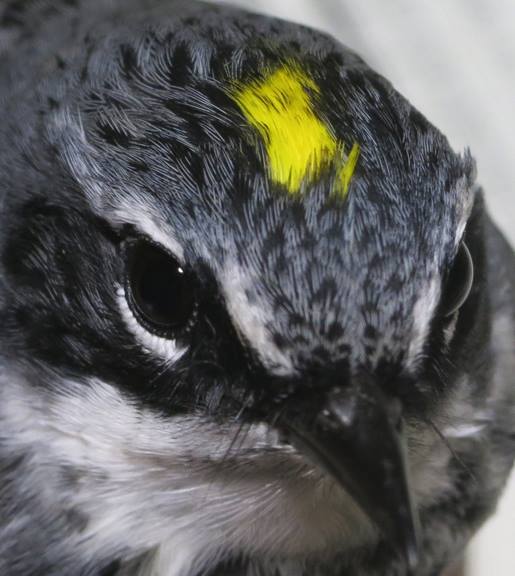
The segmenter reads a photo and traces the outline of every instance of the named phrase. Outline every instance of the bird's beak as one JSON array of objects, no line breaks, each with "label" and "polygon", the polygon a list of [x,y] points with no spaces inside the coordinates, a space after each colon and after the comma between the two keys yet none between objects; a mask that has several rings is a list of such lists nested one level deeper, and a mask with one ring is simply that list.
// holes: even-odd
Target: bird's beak
[{"label": "bird's beak", "polygon": [[399,405],[385,396],[374,382],[365,379],[353,381],[349,386],[334,389],[326,394],[322,402],[288,414],[286,410],[280,425],[287,435],[290,443],[334,478],[351,496],[368,517],[375,523],[386,539],[405,559],[411,571],[416,567],[418,551],[418,518],[412,505],[409,487],[401,426],[402,421]]}]

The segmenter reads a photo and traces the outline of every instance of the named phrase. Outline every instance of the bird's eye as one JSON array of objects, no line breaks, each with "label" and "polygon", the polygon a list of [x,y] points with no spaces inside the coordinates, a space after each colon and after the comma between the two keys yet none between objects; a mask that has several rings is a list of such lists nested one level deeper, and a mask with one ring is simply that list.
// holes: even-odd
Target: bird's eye
[{"label": "bird's eye", "polygon": [[196,311],[195,287],[190,273],[170,254],[158,246],[147,240],[136,240],[128,243],[126,249],[126,276],[125,287],[128,303],[133,313],[140,323],[149,331],[159,336],[172,338],[189,326],[193,321]]},{"label": "bird's eye", "polygon": [[465,242],[461,242],[455,259],[444,283],[441,307],[443,315],[446,317],[453,315],[465,302],[469,294],[472,287],[474,274],[474,268],[472,258],[468,248]]}]

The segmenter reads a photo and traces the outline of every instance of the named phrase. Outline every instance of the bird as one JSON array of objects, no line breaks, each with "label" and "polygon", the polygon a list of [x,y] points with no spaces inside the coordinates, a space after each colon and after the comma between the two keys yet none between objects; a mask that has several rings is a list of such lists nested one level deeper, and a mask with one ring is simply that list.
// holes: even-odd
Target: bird
[{"label": "bird", "polygon": [[358,55],[325,33],[233,6],[185,0],[7,0],[0,11],[0,574],[15,576],[437,576],[462,554],[469,539],[493,512],[511,469],[515,452],[515,254],[490,217],[471,151],[454,152],[445,136]]}]

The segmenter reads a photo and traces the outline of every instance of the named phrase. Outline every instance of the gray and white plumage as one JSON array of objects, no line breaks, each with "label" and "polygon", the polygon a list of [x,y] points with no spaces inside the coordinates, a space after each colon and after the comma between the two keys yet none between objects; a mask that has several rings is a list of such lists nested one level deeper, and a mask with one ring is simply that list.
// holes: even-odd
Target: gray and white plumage
[{"label": "gray and white plumage", "polygon": [[[190,576],[205,574],[305,576],[406,575],[405,559],[392,552],[384,535],[340,485],[288,441],[275,421],[304,395],[315,401],[336,377],[340,385],[364,372],[386,396],[401,399],[408,450],[410,486],[422,529],[417,576],[435,576],[461,549],[494,508],[515,454],[515,265],[513,253],[488,217],[470,154],[455,155],[446,139],[360,58],[325,35],[281,21],[196,2],[147,0],[6,2],[0,10],[0,571],[13,576],[51,575]],[[335,202],[330,193],[333,173],[323,174],[295,199],[269,180],[263,150],[226,88],[292,58],[308,67],[321,88],[318,113],[344,143],[360,142],[361,155],[345,202]],[[129,304],[125,287],[127,242],[140,236],[160,245],[195,276],[196,314],[187,330],[174,339],[146,330]],[[442,316],[445,281],[464,238],[474,260],[475,280],[467,301],[451,319]]]}]

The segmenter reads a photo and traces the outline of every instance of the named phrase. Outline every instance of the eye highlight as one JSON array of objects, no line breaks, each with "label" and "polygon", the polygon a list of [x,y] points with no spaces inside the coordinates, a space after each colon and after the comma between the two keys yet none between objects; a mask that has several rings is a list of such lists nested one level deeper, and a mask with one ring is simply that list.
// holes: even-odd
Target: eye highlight
[{"label": "eye highlight", "polygon": [[151,333],[162,337],[174,338],[192,325],[196,314],[196,296],[195,283],[191,273],[173,256],[161,247],[147,240],[140,239],[127,242],[126,249],[126,263],[125,291],[128,304],[136,319]]},{"label": "eye highlight", "polygon": [[447,318],[456,313],[466,301],[470,293],[473,284],[474,274],[474,267],[472,258],[469,249],[463,240],[459,247],[457,254],[450,270],[444,282],[442,295],[441,308],[443,316]]}]

